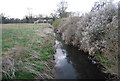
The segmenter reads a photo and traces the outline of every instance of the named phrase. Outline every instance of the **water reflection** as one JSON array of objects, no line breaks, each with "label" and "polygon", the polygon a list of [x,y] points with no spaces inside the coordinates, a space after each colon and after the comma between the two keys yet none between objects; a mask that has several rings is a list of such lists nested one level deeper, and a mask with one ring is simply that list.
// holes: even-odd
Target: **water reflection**
[{"label": "water reflection", "polygon": [[[56,68],[55,72],[56,70],[55,74],[55,78],[58,79],[76,79],[77,75],[77,74],[74,68],[70,62],[68,62],[68,60],[66,56],[67,53],[66,50],[65,50],[61,48],[60,47],[60,46],[55,47],[58,48],[56,50],[56,54],[54,55],[56,64],[55,67]],[[57,45],[60,44],[60,42],[59,44],[57,40],[56,43]],[[62,47],[62,46],[61,45],[61,47]]]},{"label": "water reflection", "polygon": [[78,51],[78,49],[72,46],[68,46],[63,44],[62,42],[61,44],[61,41],[56,40],[56,46],[55,44],[56,50],[56,54],[54,55],[56,64],[55,67],[55,78],[58,79],[104,79],[104,75],[98,70],[96,65],[92,64],[92,63],[88,58],[88,57],[84,52],[80,51]]}]

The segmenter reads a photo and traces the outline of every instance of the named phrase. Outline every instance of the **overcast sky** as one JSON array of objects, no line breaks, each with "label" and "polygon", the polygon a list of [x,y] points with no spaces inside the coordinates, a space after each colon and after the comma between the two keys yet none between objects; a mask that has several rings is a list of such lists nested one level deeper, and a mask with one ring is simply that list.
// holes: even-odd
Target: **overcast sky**
[{"label": "overcast sky", "polygon": [[[1,0],[0,3],[1,3],[0,6],[0,13],[5,13],[5,17],[6,16],[17,18],[22,18],[26,15],[28,15],[28,8],[32,8],[30,9],[33,15],[44,14],[48,15],[53,12],[54,12],[55,8],[56,10],[56,5],[61,1],[63,0]],[[68,7],[67,11],[69,11],[76,12],[74,11],[85,12],[90,11],[90,10],[93,5],[95,1],[100,1],[98,0],[64,0],[68,2]],[[116,0],[114,1],[118,1],[120,0]]]}]

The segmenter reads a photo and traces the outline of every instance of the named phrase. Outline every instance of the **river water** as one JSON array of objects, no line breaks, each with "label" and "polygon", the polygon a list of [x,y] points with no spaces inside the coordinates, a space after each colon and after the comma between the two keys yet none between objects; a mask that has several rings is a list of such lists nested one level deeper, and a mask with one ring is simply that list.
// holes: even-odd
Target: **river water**
[{"label": "river water", "polygon": [[78,48],[73,46],[67,45],[64,44],[62,40],[58,37],[56,41],[55,42],[56,52],[54,56],[56,65],[55,66],[55,79],[104,79],[104,74],[97,68],[96,64],[92,63],[92,62],[89,58],[88,60],[88,56],[86,52],[85,54],[83,51],[78,50]]}]

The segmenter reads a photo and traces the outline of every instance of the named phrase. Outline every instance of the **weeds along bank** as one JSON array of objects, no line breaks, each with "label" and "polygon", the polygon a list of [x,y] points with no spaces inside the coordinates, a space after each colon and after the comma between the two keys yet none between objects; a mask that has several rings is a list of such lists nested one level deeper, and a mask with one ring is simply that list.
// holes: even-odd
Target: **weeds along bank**
[{"label": "weeds along bank", "polygon": [[104,72],[109,73],[117,74],[118,72],[118,53],[118,20],[117,11],[118,13],[117,7],[116,7],[112,3],[108,4],[104,7],[99,10],[93,11],[90,12],[80,17],[65,18],[61,19],[60,23],[57,28],[62,34],[62,38],[65,42],[67,44],[72,44],[73,46],[77,46],[82,50],[89,52],[89,55],[91,55],[93,60],[97,60],[97,62],[103,65],[106,69]]},{"label": "weeds along bank", "polygon": [[53,46],[54,46],[54,42],[55,38],[53,35],[53,33],[52,26],[47,24],[3,24],[2,27],[2,51],[3,49],[2,56],[2,69],[3,79],[44,79],[46,78],[51,79],[54,77],[52,71],[53,66],[54,64],[52,59],[53,55],[53,54],[55,50]]}]

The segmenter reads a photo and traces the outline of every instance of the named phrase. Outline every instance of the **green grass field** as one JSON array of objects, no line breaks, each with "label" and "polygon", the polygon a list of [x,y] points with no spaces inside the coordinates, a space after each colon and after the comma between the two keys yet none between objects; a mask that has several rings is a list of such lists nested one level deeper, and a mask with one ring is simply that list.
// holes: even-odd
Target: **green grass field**
[{"label": "green grass field", "polygon": [[52,70],[51,72],[52,66],[52,57],[55,50],[54,47],[54,42],[55,38],[53,35],[53,33],[47,33],[51,30],[52,32],[52,26],[47,24],[3,24],[2,27],[2,57],[3,75],[3,79],[29,79],[52,78]]}]

